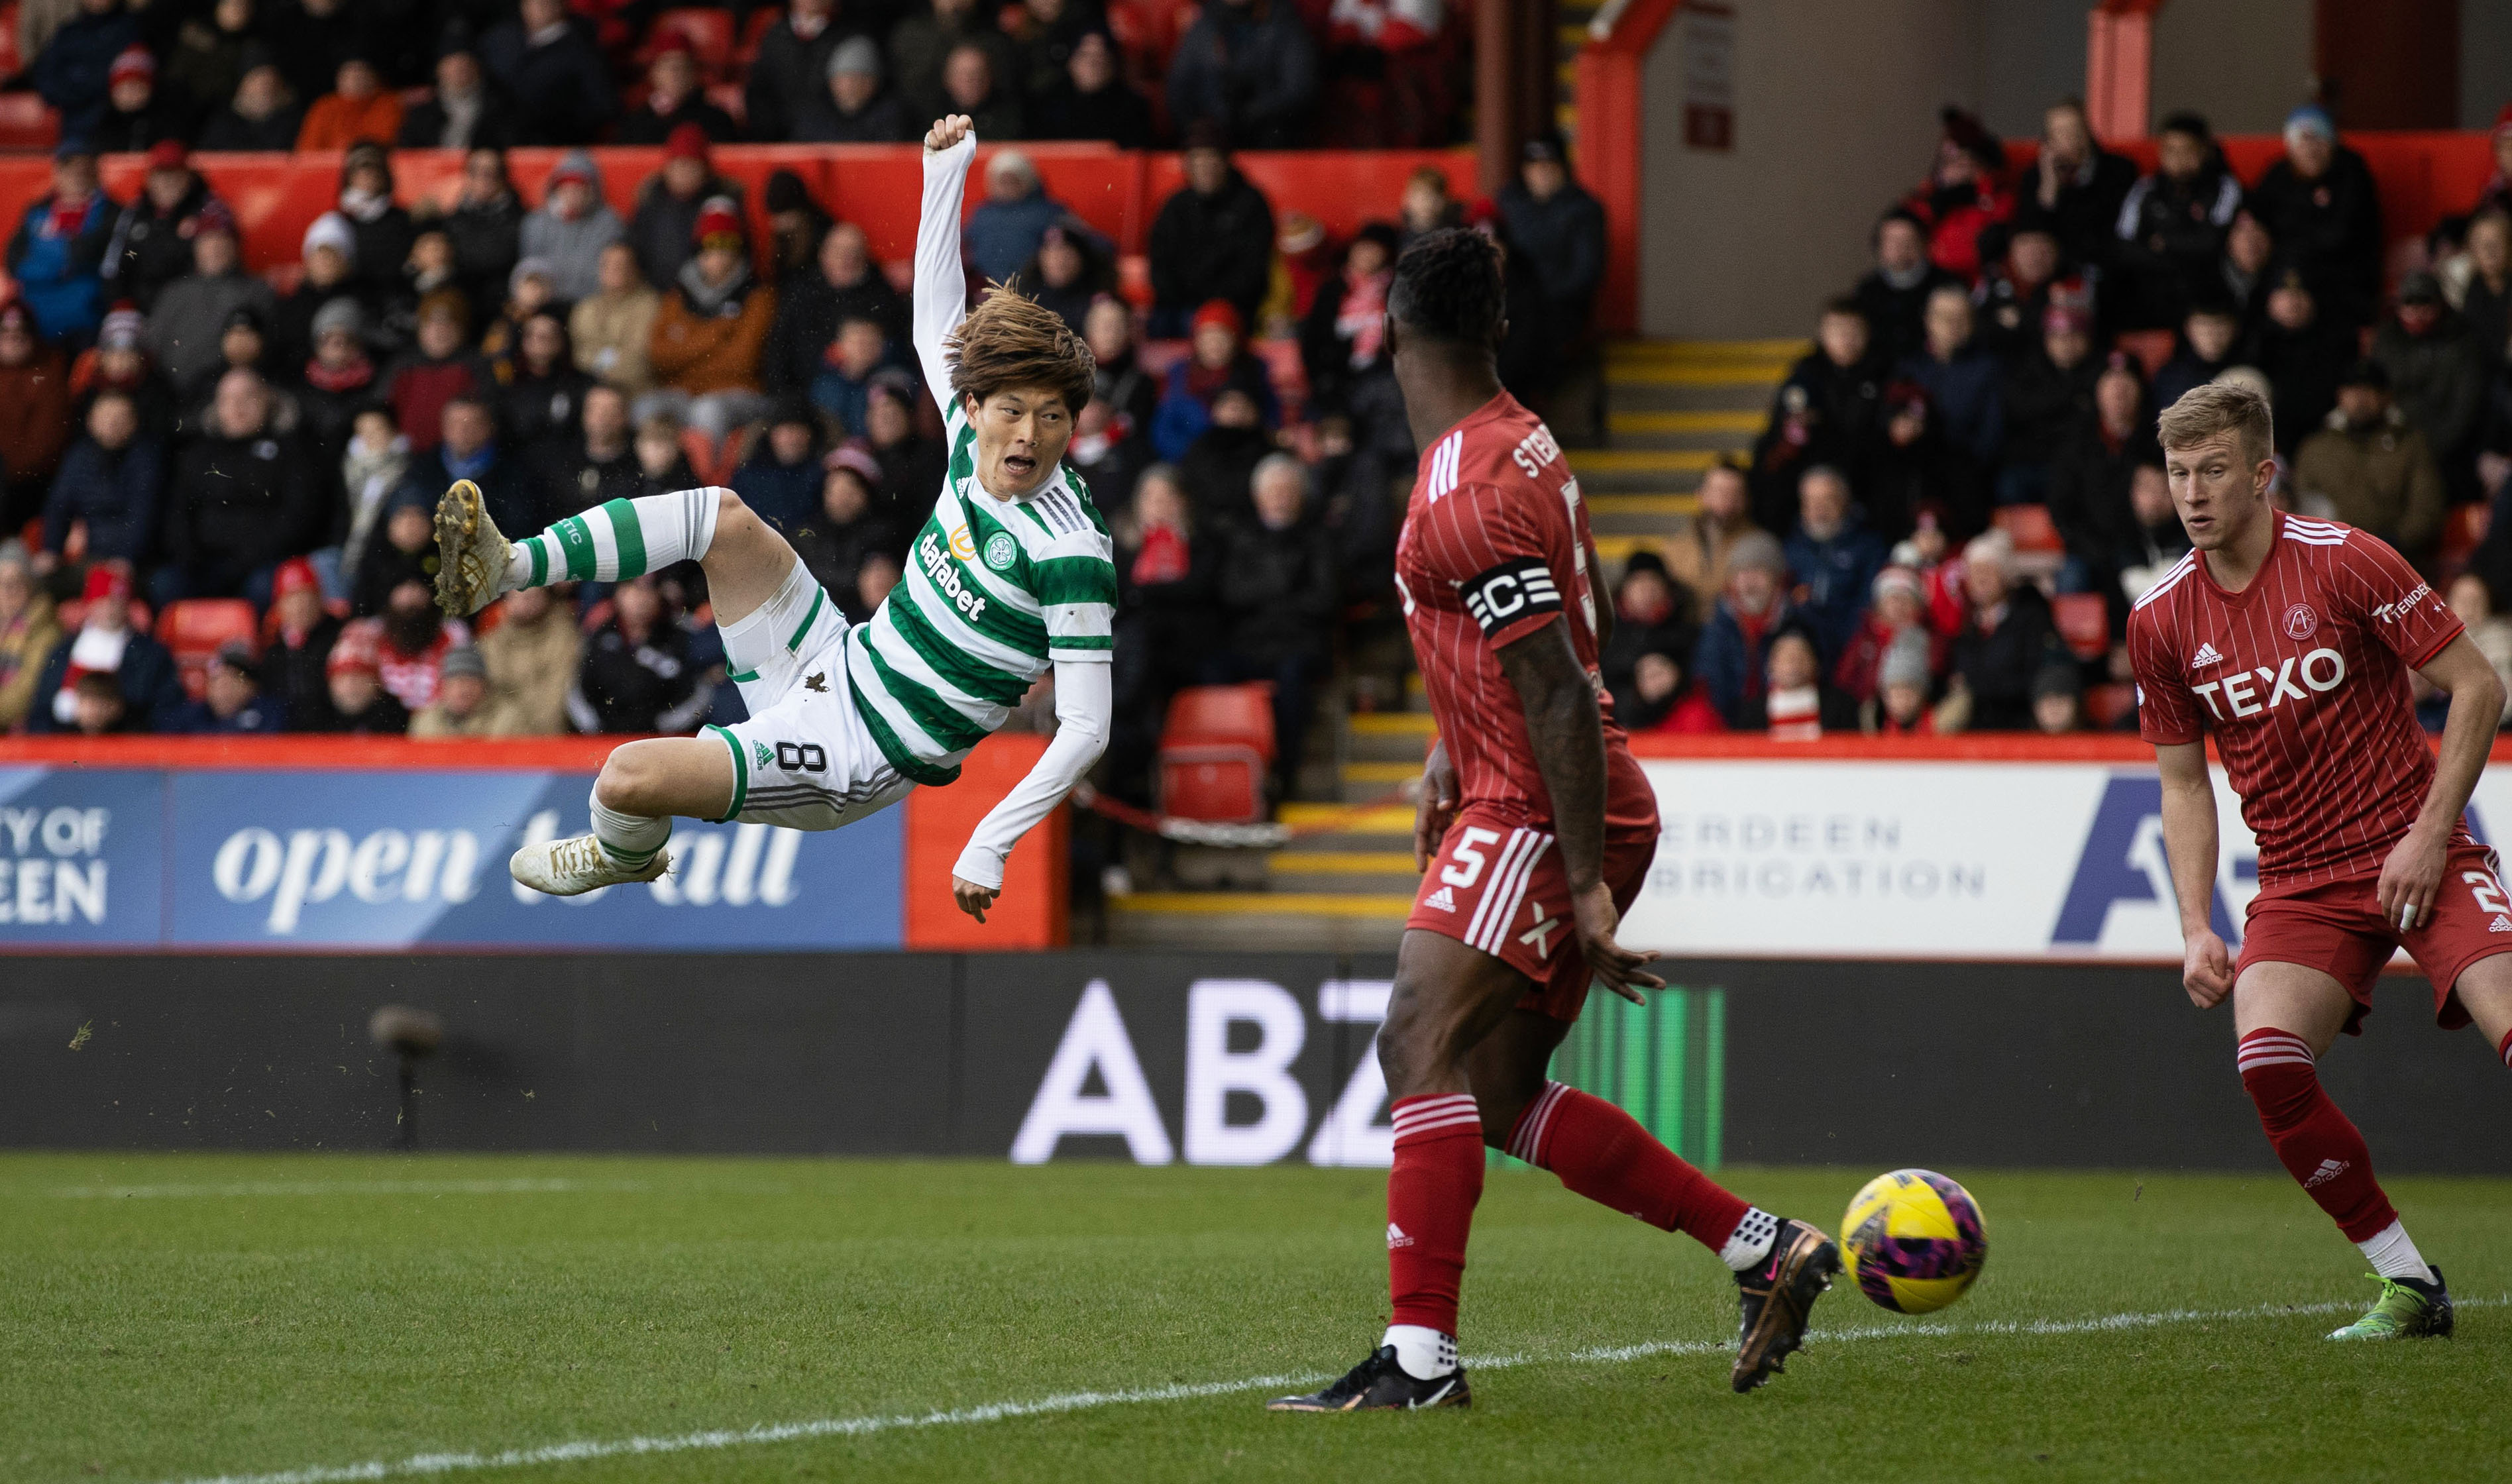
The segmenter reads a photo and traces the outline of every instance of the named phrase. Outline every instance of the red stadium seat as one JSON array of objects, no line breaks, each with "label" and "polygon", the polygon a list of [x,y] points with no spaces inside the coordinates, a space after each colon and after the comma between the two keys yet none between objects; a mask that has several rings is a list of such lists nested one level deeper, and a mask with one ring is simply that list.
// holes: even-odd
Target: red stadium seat
[{"label": "red stadium seat", "polygon": [[710,80],[727,77],[733,67],[735,36],[732,20],[727,10],[703,8],[674,8],[657,15],[636,56],[641,70],[652,59],[657,43],[670,34],[685,36],[691,45],[701,74]]},{"label": "red stadium seat", "polygon": [[1265,777],[1276,751],[1270,682],[1233,685],[1190,687],[1178,693],[1171,704],[1158,755],[1161,810],[1176,817],[1216,822],[1254,822],[1265,817]]},{"label": "red stadium seat", "polygon": [[2096,685],[2085,693],[2085,714],[2089,723],[2100,729],[2108,730],[2117,727],[2124,719],[2134,716],[2137,706],[2135,685],[2123,683]]},{"label": "red stadium seat", "polygon": [[257,622],[252,604],[242,599],[199,599],[175,602],[162,613],[154,635],[174,654],[187,693],[197,700],[205,692],[207,665],[222,645],[234,640],[257,648]]},{"label": "red stadium seat", "polygon": [[26,59],[21,54],[19,44],[20,7],[17,0],[0,3],[0,76],[15,76],[23,71]]},{"label": "red stadium seat", "polygon": [[0,93],[0,150],[49,150],[59,140],[59,116],[34,93]]},{"label": "red stadium seat", "polygon": [[745,24],[733,57],[736,68],[746,76],[760,50],[762,43],[768,30],[783,19],[783,12],[776,7],[763,6],[754,11]]},{"label": "red stadium seat", "polygon": [[2071,593],[2058,595],[2052,602],[2054,622],[2061,636],[2071,651],[2080,659],[2093,661],[2108,653],[2110,643],[2107,604],[2100,594]]},{"label": "red stadium seat", "polygon": [[1994,516],[1994,525],[2008,534],[2019,553],[2062,553],[2063,545],[2045,505],[2015,505],[1998,508]]},{"label": "red stadium seat", "polygon": [[2140,365],[2144,375],[2150,379],[2170,358],[2174,351],[2175,335],[2171,330],[2125,332],[2116,337],[2117,347],[2135,356]]}]

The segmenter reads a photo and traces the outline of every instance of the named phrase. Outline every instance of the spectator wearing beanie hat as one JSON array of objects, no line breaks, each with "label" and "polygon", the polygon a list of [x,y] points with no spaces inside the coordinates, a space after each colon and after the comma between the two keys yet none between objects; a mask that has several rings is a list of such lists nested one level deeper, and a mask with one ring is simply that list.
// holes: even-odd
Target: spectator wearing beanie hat
[{"label": "spectator wearing beanie hat", "polygon": [[108,74],[108,105],[97,127],[92,141],[104,153],[134,153],[148,150],[161,142],[180,143],[186,129],[186,109],[178,98],[172,97],[159,87],[156,59],[144,47],[134,45],[115,58]]},{"label": "spectator wearing beanie hat", "polygon": [[118,683],[127,717],[126,729],[153,731],[168,729],[186,701],[174,658],[165,647],[132,624],[130,575],[116,565],[91,566],[82,593],[84,608],[78,630],[52,653],[34,686],[34,700],[25,720],[30,732],[59,732],[78,728],[78,685],[83,676],[109,675]]},{"label": "spectator wearing beanie hat", "polygon": [[1257,400],[1263,424],[1273,426],[1278,415],[1264,365],[1244,349],[1244,321],[1234,304],[1215,298],[1200,306],[1189,324],[1191,350],[1170,371],[1148,436],[1160,458],[1173,462],[1184,457],[1188,449],[1211,423],[1215,406],[1224,391],[1239,391]]},{"label": "spectator wearing beanie hat", "polygon": [[145,320],[138,310],[125,303],[104,316],[96,347],[73,364],[69,384],[81,417],[96,397],[111,390],[132,397],[143,430],[164,431],[175,427],[178,415],[172,384],[155,366],[145,347]]},{"label": "spectator wearing beanie hat", "polygon": [[1880,671],[1892,649],[1906,635],[1916,635],[1923,642],[1922,656],[1930,682],[1942,661],[1944,643],[1928,625],[1924,583],[1913,568],[1895,564],[1877,572],[1871,586],[1871,602],[1833,669],[1833,683],[1856,702],[1872,700],[1881,683]]},{"label": "spectator wearing beanie hat", "polygon": [[311,562],[301,556],[282,563],[274,575],[272,604],[257,676],[259,691],[281,703],[292,730],[315,729],[328,710],[326,665],[342,628],[342,620],[327,611],[319,578]]},{"label": "spectator wearing beanie hat", "polygon": [[2487,360],[2463,319],[2445,299],[2436,274],[2418,269],[2402,277],[2394,309],[2374,334],[2369,354],[2387,375],[2387,392],[2409,423],[2421,431],[2454,498],[2474,498],[2476,491],[2472,460],[2490,376]]},{"label": "spectator wearing beanie hat", "polygon": [[204,211],[217,200],[192,167],[181,139],[166,138],[150,147],[140,189],[118,215],[100,271],[110,293],[146,311],[165,285],[193,270],[193,244]]},{"label": "spectator wearing beanie hat", "polygon": [[294,393],[301,414],[301,427],[319,455],[328,461],[339,458],[348,440],[352,422],[359,410],[378,400],[381,375],[365,347],[363,314],[355,300],[343,295],[322,306],[313,319],[314,353],[295,371],[302,383]]},{"label": "spectator wearing beanie hat", "polygon": [[482,36],[480,62],[515,104],[516,142],[525,145],[579,145],[591,143],[619,111],[608,68],[584,21],[569,15],[565,0],[522,0],[513,19],[502,21]]},{"label": "spectator wearing beanie hat", "polygon": [[414,739],[435,740],[491,735],[494,719],[486,662],[480,650],[467,644],[446,650],[440,663],[436,700],[412,715],[408,734]]},{"label": "spectator wearing beanie hat", "polygon": [[284,729],[285,714],[281,702],[260,692],[252,646],[242,640],[231,640],[219,647],[207,666],[205,696],[188,704],[174,719],[166,730],[197,734],[274,734]]},{"label": "spectator wearing beanie hat", "polygon": [[619,145],[660,145],[681,124],[695,124],[715,143],[731,142],[741,137],[736,121],[706,98],[693,44],[685,33],[669,30],[654,40],[647,68],[646,99],[621,119],[611,137]]},{"label": "spectator wearing beanie hat", "polygon": [[709,137],[698,124],[685,121],[674,128],[666,141],[662,168],[643,184],[627,232],[646,281],[658,287],[671,284],[697,249],[699,217],[708,206],[719,199],[727,201],[738,218],[745,212],[743,186],[714,170]]},{"label": "spectator wearing beanie hat", "polygon": [[390,146],[401,132],[403,108],[399,93],[386,88],[372,59],[355,52],[339,60],[334,73],[334,91],[317,99],[308,109],[299,134],[296,149],[304,151],[343,148],[363,140]]},{"label": "spectator wearing beanie hat", "polygon": [[2368,322],[2379,296],[2383,248],[2381,216],[2375,178],[2362,155],[2337,140],[2335,122],[2325,107],[2307,103],[2292,111],[2284,124],[2285,152],[2249,190],[2245,205],[2272,239],[2280,262],[2302,272],[2327,311],[2352,326]]},{"label": "spectator wearing beanie hat", "polygon": [[1599,655],[1599,675],[1616,702],[1617,717],[1632,702],[1637,662],[1642,655],[1655,649],[1683,656],[1687,665],[1700,634],[1693,621],[1694,594],[1678,586],[1655,552],[1643,549],[1632,554],[1612,593],[1613,620],[1609,641]]},{"label": "spectator wearing beanie hat", "polygon": [[719,441],[736,427],[765,413],[767,404],[758,390],[761,357],[775,307],[775,291],[753,276],[737,202],[720,196],[707,202],[692,233],[697,251],[678,272],[656,315],[648,356],[657,379],[670,395],[669,409]]},{"label": "spectator wearing beanie hat", "polygon": [[336,207],[355,238],[354,274],[370,306],[404,303],[401,274],[417,235],[412,216],[395,199],[396,184],[385,146],[364,139],[351,145],[344,156]]},{"label": "spectator wearing beanie hat", "polygon": [[2044,735],[2062,735],[2075,732],[2083,728],[2082,683],[2077,665],[2063,659],[2045,664],[2035,677],[2032,685],[2032,712],[2035,728]]},{"label": "spectator wearing beanie hat", "polygon": [[[371,295],[355,274],[357,240],[346,217],[336,212],[326,212],[309,223],[301,241],[299,282],[292,292],[278,300],[273,321],[274,358],[277,365],[300,365],[313,355],[312,319],[324,305],[345,295],[359,303],[373,328],[381,302]],[[379,340],[377,350],[390,348]]]},{"label": "spectator wearing beanie hat", "polygon": [[[626,240],[627,226],[606,201],[601,169],[588,150],[575,149],[562,155],[548,176],[541,206],[525,216],[520,229],[520,256],[537,257],[551,264],[553,293],[559,300],[578,304],[606,291],[601,260],[606,250]],[[576,336],[580,345],[587,338],[579,327]]]},{"label": "spectator wearing beanie hat", "polygon": [[277,306],[268,285],[243,269],[236,225],[223,204],[211,202],[196,215],[192,237],[192,271],[165,285],[148,315],[147,347],[181,394],[221,364],[220,341],[231,314],[240,307],[254,309],[267,325]]},{"label": "spectator wearing beanie hat", "polygon": [[1658,645],[1641,652],[1635,660],[1629,688],[1616,693],[1614,719],[1629,732],[1697,735],[1724,733],[1729,729],[1725,721],[1691,675],[1692,650]]},{"label": "spectator wearing beanie hat", "polygon": [[1736,539],[1729,553],[1727,581],[1705,627],[1695,657],[1694,671],[1705,691],[1731,727],[1741,727],[1747,716],[1747,703],[1759,697],[1765,684],[1766,641],[1793,611],[1786,595],[1786,564],[1778,540],[1757,528]]},{"label": "spectator wearing beanie hat", "polygon": [[52,35],[26,68],[26,78],[47,103],[59,112],[63,138],[94,138],[109,106],[109,76],[116,59],[142,41],[139,17],[118,4],[81,4]]},{"label": "spectator wearing beanie hat", "polygon": [[87,563],[119,562],[129,568],[144,559],[155,541],[157,512],[166,475],[166,453],[160,431],[143,426],[135,400],[124,392],[98,394],[86,410],[84,433],[64,458],[44,508],[43,551],[54,560],[63,557],[73,524],[85,526]]},{"label": "spectator wearing beanie hat", "polygon": [[987,199],[970,215],[962,233],[962,254],[971,267],[984,282],[1007,282],[1035,257],[1050,226],[1077,221],[1070,210],[1045,190],[1033,161],[1018,149],[1001,149],[986,163],[985,176]]},{"label": "spectator wearing beanie hat", "polygon": [[1861,729],[1875,736],[1932,736],[1937,730],[1928,704],[1933,685],[1928,638],[1915,629],[1907,629],[1896,638],[1883,653],[1876,671],[1874,693],[1860,706]]},{"label": "spectator wearing beanie hat", "polygon": [[0,494],[0,530],[16,531],[40,505],[69,442],[72,420],[68,364],[61,350],[43,342],[33,313],[14,295],[0,298],[0,472],[5,472],[5,494]]},{"label": "spectator wearing beanie hat", "polygon": [[897,142],[913,131],[899,96],[883,87],[883,71],[880,49],[869,36],[847,36],[829,53],[825,91],[796,124],[794,138],[805,142],[853,143]]},{"label": "spectator wearing beanie hat", "polygon": [[367,735],[403,735],[409,730],[410,711],[382,684],[378,658],[379,639],[371,619],[344,628],[332,647],[325,668],[325,688],[321,705],[301,717],[296,729],[319,732]]}]

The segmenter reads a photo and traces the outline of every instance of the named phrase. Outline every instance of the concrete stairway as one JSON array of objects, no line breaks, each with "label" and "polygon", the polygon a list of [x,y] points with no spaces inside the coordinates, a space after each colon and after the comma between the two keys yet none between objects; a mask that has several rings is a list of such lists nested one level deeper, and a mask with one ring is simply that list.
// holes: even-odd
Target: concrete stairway
[{"label": "concrete stairway", "polygon": [[[1419,879],[1410,860],[1414,812],[1407,784],[1416,779],[1433,733],[1417,676],[1408,677],[1404,709],[1346,716],[1330,757],[1339,801],[1286,803],[1277,817],[1296,834],[1290,845],[1271,853],[1180,849],[1172,857],[1175,875],[1200,889],[1134,893],[1108,901],[1108,941],[1117,945],[1236,950],[1393,951]],[[1701,472],[1724,454],[1741,457],[1760,429],[1775,388],[1805,341],[1618,342],[1607,352],[1608,446],[1570,451],[1602,555],[1610,565],[1665,538],[1693,508]]]}]

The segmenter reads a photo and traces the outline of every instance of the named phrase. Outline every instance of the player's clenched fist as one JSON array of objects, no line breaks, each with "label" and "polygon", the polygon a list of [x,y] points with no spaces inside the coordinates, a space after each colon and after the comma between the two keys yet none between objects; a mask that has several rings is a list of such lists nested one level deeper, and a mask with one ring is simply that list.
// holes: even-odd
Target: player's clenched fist
[{"label": "player's clenched fist", "polygon": [[924,139],[924,149],[929,152],[940,152],[950,149],[971,135],[974,123],[969,116],[955,114],[943,117],[933,124]]},{"label": "player's clenched fist", "polygon": [[2193,1003],[2202,1008],[2212,1008],[2223,1000],[2233,988],[2232,966],[2226,946],[2216,933],[2209,931],[2190,937],[2184,953],[2184,986]]}]

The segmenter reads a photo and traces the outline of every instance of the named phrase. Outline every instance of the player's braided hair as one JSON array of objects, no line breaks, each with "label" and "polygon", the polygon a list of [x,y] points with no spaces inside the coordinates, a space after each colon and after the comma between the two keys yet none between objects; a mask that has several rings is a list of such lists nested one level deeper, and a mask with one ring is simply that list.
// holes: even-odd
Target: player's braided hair
[{"label": "player's braided hair", "polygon": [[998,392],[1017,387],[1049,388],[1061,397],[1069,412],[1077,416],[1091,398],[1094,386],[1095,358],[1084,340],[1056,313],[1020,292],[1015,281],[992,285],[945,342],[953,392],[982,404]]},{"label": "player's braided hair", "polygon": [[1398,258],[1388,301],[1391,315],[1409,332],[1431,339],[1477,347],[1495,346],[1506,319],[1502,247],[1478,231],[1468,228],[1447,228],[1425,234]]}]

